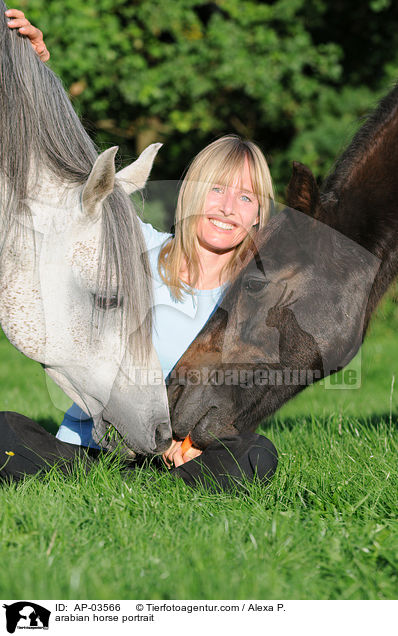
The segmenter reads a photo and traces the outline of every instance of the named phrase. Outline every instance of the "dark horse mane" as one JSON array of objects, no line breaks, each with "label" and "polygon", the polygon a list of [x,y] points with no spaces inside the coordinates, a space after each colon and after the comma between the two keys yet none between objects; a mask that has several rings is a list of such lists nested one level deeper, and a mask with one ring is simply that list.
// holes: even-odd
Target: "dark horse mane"
[{"label": "dark horse mane", "polygon": [[398,107],[398,84],[378,103],[376,108],[368,115],[365,121],[353,138],[349,145],[336,162],[331,173],[325,180],[322,187],[322,192],[330,196],[335,192],[338,193],[344,189],[350,187],[351,181],[355,179],[357,175],[357,171],[361,168],[362,162],[367,161],[369,154],[375,152],[379,149],[379,144],[384,141],[384,133],[389,125],[397,115]]},{"label": "dark horse mane", "polygon": [[331,173],[326,179],[319,191],[312,173],[304,166],[295,162],[293,169],[293,175],[288,187],[287,197],[289,205],[332,227],[363,247],[380,260],[380,266],[375,278],[369,297],[365,320],[365,329],[375,307],[398,273],[398,215],[397,211],[398,191],[398,181],[396,171],[398,164],[398,84],[380,102],[367,119],[336,163]]},{"label": "dark horse mane", "polygon": [[[17,219],[31,216],[27,201],[43,174],[48,174],[62,185],[80,187],[86,182],[98,154],[97,148],[86,132],[75,112],[61,82],[48,66],[40,61],[27,38],[7,26],[4,1],[0,0],[0,203],[1,207],[0,224],[0,268],[6,240],[21,240],[21,223],[16,223]],[[102,274],[99,280],[102,295],[110,297],[115,276],[119,293],[123,295],[123,306],[126,330],[132,323],[133,314],[137,320],[138,326],[130,341],[137,355],[146,360],[151,344],[151,292],[148,260],[143,257],[146,250],[138,219],[130,199],[117,184],[103,205],[100,262]]]}]

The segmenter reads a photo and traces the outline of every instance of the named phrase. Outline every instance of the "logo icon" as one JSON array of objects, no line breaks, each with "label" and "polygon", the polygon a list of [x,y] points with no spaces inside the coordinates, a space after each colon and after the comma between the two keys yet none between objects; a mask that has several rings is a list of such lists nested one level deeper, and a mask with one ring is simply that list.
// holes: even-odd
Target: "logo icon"
[{"label": "logo icon", "polygon": [[48,629],[49,619],[51,612],[47,609],[33,602],[27,601],[21,601],[8,605],[4,604],[3,606],[6,610],[6,626],[9,633],[13,634],[17,628],[20,629]]}]

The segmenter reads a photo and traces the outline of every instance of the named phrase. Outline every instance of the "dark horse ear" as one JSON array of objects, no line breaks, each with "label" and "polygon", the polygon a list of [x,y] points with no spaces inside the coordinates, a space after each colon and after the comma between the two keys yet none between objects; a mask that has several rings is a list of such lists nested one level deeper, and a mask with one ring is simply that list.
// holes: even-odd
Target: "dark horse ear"
[{"label": "dark horse ear", "polygon": [[312,217],[317,218],[317,212],[320,206],[319,188],[313,175],[309,168],[299,162],[293,161],[293,173],[287,188],[287,203],[289,207],[300,211]]}]

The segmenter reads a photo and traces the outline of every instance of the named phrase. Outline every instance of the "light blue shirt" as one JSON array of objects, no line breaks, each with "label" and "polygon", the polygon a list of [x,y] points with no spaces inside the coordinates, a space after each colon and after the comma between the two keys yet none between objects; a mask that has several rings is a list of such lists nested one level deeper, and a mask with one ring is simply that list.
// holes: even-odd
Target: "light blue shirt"
[{"label": "light blue shirt", "polygon": [[[177,301],[172,297],[169,289],[159,276],[157,269],[158,257],[162,245],[170,238],[171,234],[159,232],[148,223],[140,222],[148,252],[153,282],[153,325],[152,338],[154,347],[158,355],[165,379],[171,370],[202,328],[216,307],[226,286],[208,290],[194,290],[194,296],[188,293],[184,294],[182,301]],[[75,404],[66,412],[56,437],[62,441],[83,446],[99,448],[92,439],[92,419]]]}]

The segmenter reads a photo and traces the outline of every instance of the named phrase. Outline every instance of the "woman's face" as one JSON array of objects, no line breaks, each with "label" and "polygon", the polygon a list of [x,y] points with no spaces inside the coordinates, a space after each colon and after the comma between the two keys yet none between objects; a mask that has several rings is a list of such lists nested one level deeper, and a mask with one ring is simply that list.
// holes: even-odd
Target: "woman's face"
[{"label": "woman's face", "polygon": [[201,246],[213,252],[224,252],[232,250],[243,241],[251,227],[259,222],[259,203],[252,184],[248,161],[246,157],[242,170],[237,173],[232,183],[228,185],[224,184],[214,184],[210,186],[205,202],[203,215],[200,217],[197,228],[197,236]]}]

